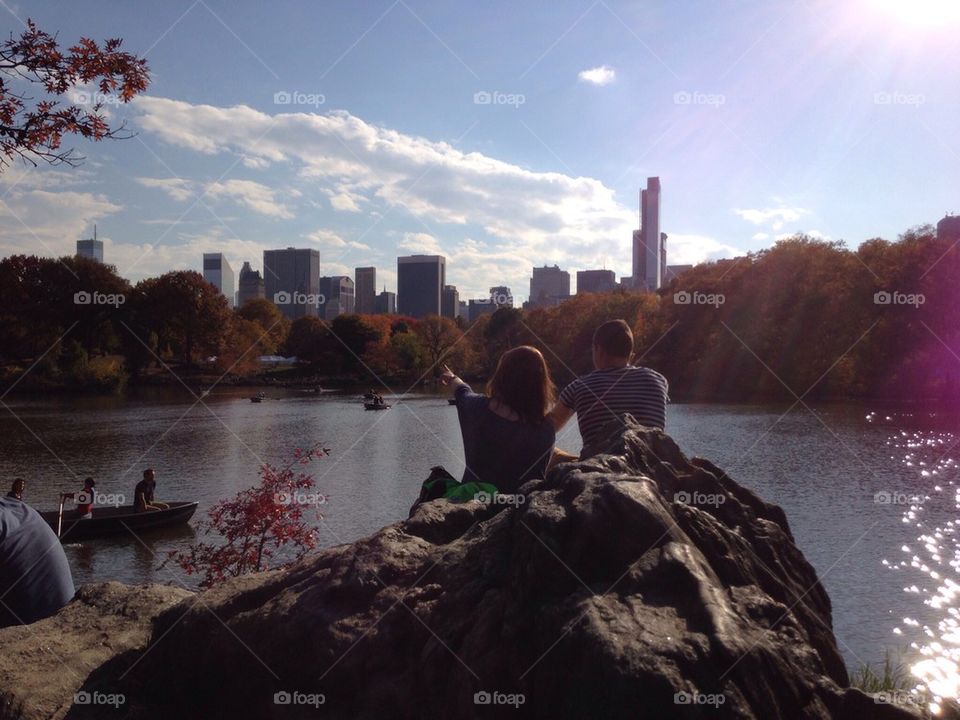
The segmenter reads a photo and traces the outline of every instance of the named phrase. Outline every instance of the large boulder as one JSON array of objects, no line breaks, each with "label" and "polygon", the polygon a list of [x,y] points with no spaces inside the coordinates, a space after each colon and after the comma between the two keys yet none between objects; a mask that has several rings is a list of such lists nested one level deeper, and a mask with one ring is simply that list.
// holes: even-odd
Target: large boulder
[{"label": "large boulder", "polygon": [[194,595],[187,590],[157,585],[133,587],[114,582],[83,586],[70,603],[54,616],[26,626],[11,627],[0,630],[0,719],[41,720],[66,717],[78,708],[89,706],[92,710],[123,715],[126,703],[120,688],[124,674],[141,656],[152,634],[152,617]]},{"label": "large boulder", "polygon": [[596,457],[558,467],[546,480],[529,482],[511,502],[451,504],[441,500],[421,505],[411,517],[362,540],[325,550],[284,571],[240,579],[204,593],[194,605],[173,607],[156,619],[152,646],[128,678],[132,708],[141,717],[469,718],[496,715],[548,718],[821,718],[877,720],[920,717],[916,710],[881,703],[849,686],[848,676],[832,632],[830,601],[816,574],[794,542],[782,510],[761,500],[707,461],[687,459],[668,436],[628,421],[626,430],[613,434]]}]

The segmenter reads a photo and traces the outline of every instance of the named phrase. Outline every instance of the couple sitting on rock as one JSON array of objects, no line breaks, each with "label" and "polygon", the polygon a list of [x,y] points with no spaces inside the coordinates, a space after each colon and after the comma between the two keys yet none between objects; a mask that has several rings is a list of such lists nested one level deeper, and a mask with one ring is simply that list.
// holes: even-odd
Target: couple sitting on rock
[{"label": "couple sitting on rock", "polygon": [[528,480],[544,477],[549,467],[578,457],[554,448],[556,432],[576,413],[584,448],[591,449],[600,440],[603,428],[611,421],[629,413],[641,424],[662,429],[665,423],[665,406],[668,401],[668,383],[662,375],[650,369],[632,364],[633,336],[629,326],[622,319],[603,323],[594,333],[592,353],[595,370],[571,382],[556,399],[551,376],[541,351],[529,346],[516,347],[503,354],[484,394],[474,393],[470,386],[445,366],[440,382],[453,387],[462,432],[466,467],[462,481],[464,485],[477,484],[486,491],[491,485],[501,494],[513,494]]}]

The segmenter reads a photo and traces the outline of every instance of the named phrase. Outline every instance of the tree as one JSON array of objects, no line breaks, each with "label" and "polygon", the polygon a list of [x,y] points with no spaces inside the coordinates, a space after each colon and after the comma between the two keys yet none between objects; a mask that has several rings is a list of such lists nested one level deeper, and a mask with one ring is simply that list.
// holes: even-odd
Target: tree
[{"label": "tree", "polygon": [[[294,471],[293,465],[305,465],[314,459],[329,454],[329,450],[298,451],[291,465],[282,469],[264,463],[259,470],[261,483],[239,493],[233,499],[219,502],[209,510],[207,519],[196,524],[202,535],[218,535],[222,540],[211,542],[201,541],[190,545],[186,551],[169,551],[167,561],[175,561],[187,574],[202,573],[201,587],[208,588],[228,578],[284,566],[299,559],[316,546],[317,534],[305,511],[312,510],[317,520],[321,518],[320,507],[326,502],[326,497],[314,491],[315,484],[312,476],[302,471]],[[287,552],[287,563],[274,564],[277,553],[282,550]]]},{"label": "tree", "polygon": [[285,354],[309,362],[318,362],[327,351],[330,339],[328,328],[324,321],[314,316],[305,316],[295,320],[292,324],[284,346]]},{"label": "tree", "polygon": [[435,374],[439,374],[439,368],[440,364],[463,335],[454,321],[448,318],[435,315],[428,315],[418,322],[415,330],[420,340]]},{"label": "tree", "polygon": [[[33,20],[28,20],[26,28],[19,37],[10,36],[0,48],[0,171],[17,157],[36,166],[39,159],[55,165],[62,163],[74,165],[81,159],[70,149],[61,149],[62,135],[73,134],[96,141],[104,139],[130,137],[122,132],[124,127],[111,128],[101,111],[104,102],[111,98],[126,103],[145,90],[149,82],[149,71],[146,60],[120,50],[122,39],[107,39],[102,47],[93,40],[83,37],[65,52],[61,50],[56,37],[38,29]],[[93,83],[99,92],[86,109],[73,105],[61,105],[58,97],[79,86]],[[37,100],[15,86],[42,88],[47,97]]]},{"label": "tree", "polygon": [[360,365],[360,358],[366,350],[369,344],[379,342],[381,335],[379,329],[367,323],[363,317],[353,314],[342,314],[333,319],[331,326],[331,332],[339,342],[334,347],[342,357],[344,367],[354,369]]},{"label": "tree", "polygon": [[271,355],[276,353],[288,335],[291,323],[272,302],[264,298],[252,298],[236,311],[238,316],[242,319],[256,323],[261,330],[259,334],[267,333],[259,341],[260,354]]},{"label": "tree", "polygon": [[211,355],[218,355],[222,350],[230,324],[231,314],[227,301],[217,288],[206,281],[196,271],[176,271],[139,282],[134,291],[134,304],[147,332],[157,331],[161,346],[169,344],[180,356],[183,363],[190,364],[198,357],[205,358]]}]

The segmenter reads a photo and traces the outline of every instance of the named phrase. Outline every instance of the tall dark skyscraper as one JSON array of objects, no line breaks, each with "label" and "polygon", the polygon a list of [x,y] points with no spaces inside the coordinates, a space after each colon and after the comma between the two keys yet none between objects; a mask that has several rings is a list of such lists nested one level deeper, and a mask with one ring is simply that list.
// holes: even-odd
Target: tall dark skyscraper
[{"label": "tall dark skyscraper", "polygon": [[437,255],[415,255],[411,256],[398,257],[397,288],[398,313],[416,318],[420,318],[430,314],[440,315],[442,307],[441,302],[442,289],[445,284],[445,257]]},{"label": "tall dark skyscraper", "polygon": [[548,307],[557,305],[563,300],[568,298],[570,294],[570,277],[569,272],[562,270],[556,265],[550,267],[546,266],[540,267],[534,267],[530,281],[529,303],[531,307]]},{"label": "tall dark skyscraper", "polygon": [[253,299],[265,297],[265,284],[260,272],[253,270],[248,262],[245,261],[239,273],[238,284],[237,307],[242,308],[245,303]]},{"label": "tall dark skyscraper", "polygon": [[355,282],[348,276],[329,276],[320,278],[320,292],[323,297],[323,302],[320,306],[319,311],[320,316],[327,320],[332,320],[341,314],[352,314],[355,310]]},{"label": "tall dark skyscraper", "polygon": [[287,317],[293,320],[306,316],[317,316],[319,296],[319,251],[311,249],[302,249],[289,248],[281,250],[265,250],[263,256],[266,297],[277,305],[278,309]]},{"label": "tall dark skyscraper", "polygon": [[98,262],[103,263],[103,242],[95,238],[80,240],[76,242],[76,255],[90,258]]},{"label": "tall dark skyscraper", "polygon": [[577,272],[577,294],[590,293],[610,292],[616,289],[616,277],[614,271],[610,270],[586,270]]},{"label": "tall dark skyscraper", "polygon": [[441,305],[441,315],[450,319],[456,319],[459,313],[459,293],[457,287],[453,285],[444,285],[442,290]]},{"label": "tall dark skyscraper", "polygon": [[654,291],[660,288],[662,283],[662,275],[666,265],[666,235],[660,232],[661,187],[659,177],[648,177],[646,189],[641,190],[640,203],[640,229],[633,232],[633,258],[632,269],[634,286],[638,289]]},{"label": "tall dark skyscraper", "polygon": [[356,267],[355,272],[354,286],[355,292],[355,312],[361,314],[373,314],[375,310],[376,286],[376,267]]}]

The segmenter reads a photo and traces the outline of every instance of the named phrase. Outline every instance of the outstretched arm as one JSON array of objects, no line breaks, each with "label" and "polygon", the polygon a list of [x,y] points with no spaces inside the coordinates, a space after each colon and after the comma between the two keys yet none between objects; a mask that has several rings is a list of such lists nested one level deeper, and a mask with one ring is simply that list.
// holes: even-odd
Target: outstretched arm
[{"label": "outstretched arm", "polygon": [[556,431],[559,431],[569,420],[574,415],[574,410],[561,401],[557,401],[547,416],[552,423]]}]

